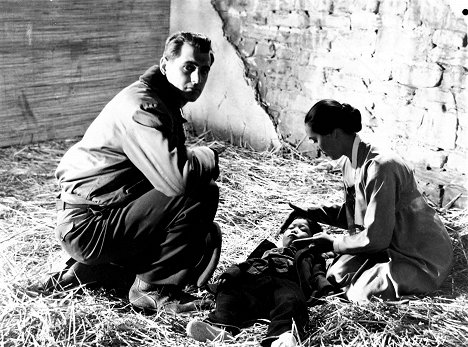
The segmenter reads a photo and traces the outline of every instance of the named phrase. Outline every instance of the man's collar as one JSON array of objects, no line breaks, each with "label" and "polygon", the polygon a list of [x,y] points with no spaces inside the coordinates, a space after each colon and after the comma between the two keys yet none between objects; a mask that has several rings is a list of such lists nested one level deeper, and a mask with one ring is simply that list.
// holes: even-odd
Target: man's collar
[{"label": "man's collar", "polygon": [[154,90],[155,92],[162,100],[166,105],[172,108],[180,109],[181,105],[180,101],[180,97],[177,90],[174,86],[169,83],[165,75],[161,71],[158,65],[154,65],[147,70],[146,70],[144,74],[140,76],[139,80],[144,83],[148,85],[150,89]]}]

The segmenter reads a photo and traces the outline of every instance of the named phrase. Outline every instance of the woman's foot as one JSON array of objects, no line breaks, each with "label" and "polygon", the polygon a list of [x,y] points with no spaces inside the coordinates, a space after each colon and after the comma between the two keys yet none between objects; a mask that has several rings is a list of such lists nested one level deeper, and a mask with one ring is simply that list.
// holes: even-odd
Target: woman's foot
[{"label": "woman's foot", "polygon": [[195,318],[189,322],[186,328],[187,335],[198,341],[202,342],[211,341],[233,341],[234,337],[224,329]]}]

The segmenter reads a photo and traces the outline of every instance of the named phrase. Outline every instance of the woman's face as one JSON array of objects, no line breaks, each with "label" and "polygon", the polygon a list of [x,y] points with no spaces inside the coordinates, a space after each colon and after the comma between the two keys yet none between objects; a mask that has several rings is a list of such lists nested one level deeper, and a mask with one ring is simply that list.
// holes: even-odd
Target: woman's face
[{"label": "woman's face", "polygon": [[339,142],[336,136],[336,129],[331,133],[326,135],[322,135],[314,132],[307,123],[305,126],[306,133],[309,139],[310,140],[317,144],[321,152],[322,152],[333,160],[339,159],[342,155],[342,153],[339,146]]}]

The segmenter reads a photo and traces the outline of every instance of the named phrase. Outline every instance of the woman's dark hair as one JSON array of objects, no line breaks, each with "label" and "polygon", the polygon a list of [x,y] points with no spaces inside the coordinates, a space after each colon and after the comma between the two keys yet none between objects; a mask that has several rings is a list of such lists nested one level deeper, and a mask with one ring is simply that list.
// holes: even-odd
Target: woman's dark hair
[{"label": "woman's dark hair", "polygon": [[359,132],[362,128],[361,118],[361,114],[359,110],[346,103],[342,104],[335,100],[329,99],[323,99],[318,102],[310,109],[305,118],[305,124],[309,126],[313,132],[322,135],[329,135],[334,129],[339,128],[343,130],[346,133],[350,134]]},{"label": "woman's dark hair", "polygon": [[212,50],[211,44],[211,40],[206,36],[198,33],[188,32],[177,32],[167,38],[165,45],[165,49],[163,55],[167,60],[171,60],[179,57],[181,52],[182,46],[186,43],[198,49],[202,53],[210,53],[211,61],[212,65],[214,61],[214,54]]}]

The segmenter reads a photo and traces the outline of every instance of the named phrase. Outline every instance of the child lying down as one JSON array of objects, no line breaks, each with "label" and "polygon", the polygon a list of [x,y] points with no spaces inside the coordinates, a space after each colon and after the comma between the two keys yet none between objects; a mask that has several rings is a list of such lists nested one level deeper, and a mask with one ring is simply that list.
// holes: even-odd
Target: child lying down
[{"label": "child lying down", "polygon": [[295,324],[300,340],[305,337],[309,321],[307,307],[316,303],[318,298],[333,292],[333,287],[326,279],[325,259],[310,246],[310,237],[321,230],[320,225],[308,219],[298,218],[291,222],[284,232],[282,238],[282,248],[267,240],[263,241],[244,262],[231,266],[220,276],[216,292],[216,307],[204,320],[196,318],[189,322],[186,329],[188,336],[202,342],[221,339],[225,341],[234,340],[234,336],[240,332],[242,328],[253,324],[256,320],[265,319],[270,321],[265,338],[261,342],[261,346],[297,346],[298,342],[293,333],[292,328]]}]

